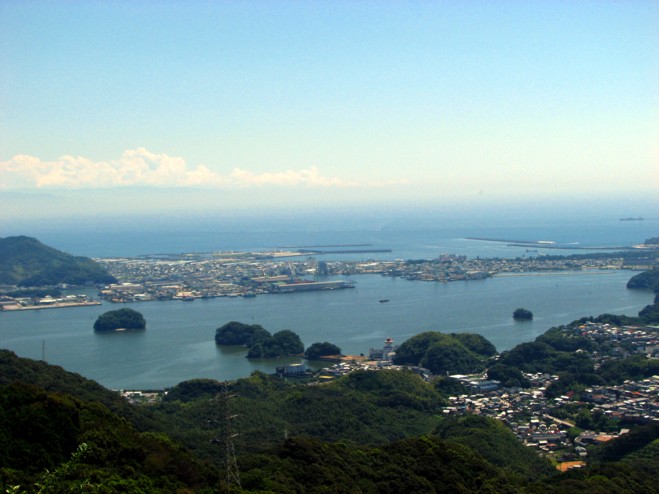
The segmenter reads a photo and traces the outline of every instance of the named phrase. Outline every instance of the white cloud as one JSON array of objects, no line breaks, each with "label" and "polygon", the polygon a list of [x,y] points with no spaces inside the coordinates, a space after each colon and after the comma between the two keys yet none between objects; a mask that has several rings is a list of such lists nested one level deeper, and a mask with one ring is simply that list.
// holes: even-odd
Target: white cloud
[{"label": "white cloud", "polygon": [[359,182],[344,181],[335,177],[322,177],[316,167],[312,167],[308,169],[296,170],[288,170],[284,172],[268,173],[256,174],[249,171],[238,169],[234,169],[230,176],[232,184],[239,186],[258,186],[267,185],[290,186],[325,187],[354,187],[359,185]]},{"label": "white cloud", "polygon": [[95,162],[86,158],[67,155],[53,161],[45,161],[29,155],[17,155],[6,161],[0,163],[0,189],[50,188],[79,189],[140,186],[155,187],[235,187],[278,186],[320,188],[343,188],[360,186],[358,182],[323,176],[316,167],[279,172],[257,173],[237,168],[227,176],[223,176],[202,165],[190,169],[183,158],[153,153],[143,148],[133,150],[126,150],[119,159],[115,160]]}]

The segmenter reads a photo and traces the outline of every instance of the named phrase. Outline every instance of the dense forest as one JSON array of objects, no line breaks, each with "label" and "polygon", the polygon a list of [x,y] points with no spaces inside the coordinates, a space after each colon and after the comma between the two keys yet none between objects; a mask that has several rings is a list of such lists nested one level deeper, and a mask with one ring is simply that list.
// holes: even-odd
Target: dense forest
[{"label": "dense forest", "polygon": [[107,273],[102,267],[91,259],[84,257],[75,257],[45,245],[33,238],[25,236],[0,238],[0,284],[24,286],[53,286],[62,283],[73,285],[83,285],[89,283],[109,283],[116,282],[115,278]]},{"label": "dense forest", "polygon": [[627,287],[633,289],[652,289],[655,293],[659,293],[659,269],[652,269],[654,270],[645,271],[638,274],[632,277],[627,284]]},{"label": "dense forest", "polygon": [[233,485],[232,492],[364,492],[484,492],[488,493],[591,492],[658,492],[653,473],[658,469],[659,425],[650,424],[592,451],[596,461],[588,468],[560,475],[549,463],[521,444],[505,426],[493,419],[469,415],[445,418],[436,414],[445,397],[433,384],[426,383],[411,373],[391,371],[353,373],[328,386],[298,386],[259,373],[229,384],[233,403],[215,399],[223,388],[217,381],[202,380],[185,382],[172,389],[160,405],[130,406],[115,393],[81,377],[45,363],[19,358],[7,351],[0,351],[0,439],[4,447],[0,453],[0,480],[2,488],[11,492],[226,492],[223,444],[212,438],[222,438],[221,420],[227,405],[238,417],[233,429],[241,433],[235,440],[242,488]]},{"label": "dense forest", "polygon": [[471,333],[447,334],[435,331],[428,331],[410,338],[398,347],[394,359],[394,363],[401,365],[419,366],[430,370],[433,374],[442,375],[448,372],[452,374],[477,372],[485,369],[488,358],[496,355],[496,348],[486,339],[480,335]]},{"label": "dense forest", "polygon": [[266,330],[258,324],[250,325],[234,321],[232,321],[216,329],[215,340],[217,345],[237,345],[247,347],[247,358],[274,358],[283,357],[291,355],[299,355],[304,353],[304,346],[301,340],[297,334],[290,330],[283,330],[273,334]]},{"label": "dense forest", "polygon": [[146,328],[146,322],[142,314],[132,309],[126,308],[109,311],[102,314],[98,317],[93,326],[95,331],[133,330],[140,330]]},{"label": "dense forest", "polygon": [[529,320],[533,319],[533,315],[532,312],[526,309],[522,308],[517,308],[513,313],[513,318],[517,320]]}]

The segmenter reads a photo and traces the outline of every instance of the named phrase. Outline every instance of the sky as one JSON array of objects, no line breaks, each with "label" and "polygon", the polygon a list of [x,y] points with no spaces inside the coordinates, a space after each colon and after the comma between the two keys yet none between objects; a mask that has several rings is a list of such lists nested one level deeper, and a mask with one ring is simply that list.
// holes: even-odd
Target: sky
[{"label": "sky", "polygon": [[643,197],[652,206],[659,190],[659,4],[655,1],[558,0],[418,1],[83,1],[3,0],[0,4],[0,219],[76,213],[82,215],[132,211],[165,212],[325,206],[388,204],[492,203],[514,199],[553,201],[576,197],[604,201],[611,197]]}]

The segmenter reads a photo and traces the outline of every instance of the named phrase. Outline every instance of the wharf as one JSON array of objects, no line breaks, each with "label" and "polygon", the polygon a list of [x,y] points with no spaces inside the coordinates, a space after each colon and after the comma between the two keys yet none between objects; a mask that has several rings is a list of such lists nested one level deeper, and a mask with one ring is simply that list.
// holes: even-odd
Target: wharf
[{"label": "wharf", "polygon": [[33,305],[23,306],[19,304],[13,305],[6,305],[2,307],[2,311],[13,311],[36,310],[47,309],[68,308],[75,307],[92,306],[101,305],[103,302],[95,301],[87,301],[83,302],[68,302],[56,303],[45,305]]}]

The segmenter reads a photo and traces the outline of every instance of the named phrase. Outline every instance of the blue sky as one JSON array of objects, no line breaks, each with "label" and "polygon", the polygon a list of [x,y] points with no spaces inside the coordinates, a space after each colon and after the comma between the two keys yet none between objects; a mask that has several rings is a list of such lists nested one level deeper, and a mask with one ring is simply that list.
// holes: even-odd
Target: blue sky
[{"label": "blue sky", "polygon": [[213,204],[213,191],[226,198],[249,197],[250,205],[295,205],[295,198],[323,202],[432,201],[508,198],[514,196],[551,198],[580,195],[603,197],[613,193],[649,196],[658,193],[659,107],[659,3],[652,1],[325,1],[195,1],[3,1],[0,5],[0,192],[5,206],[18,204],[15,197],[46,199],[93,192],[99,198],[117,191],[148,190],[152,209],[171,207],[171,190],[204,190],[198,206],[190,193],[180,195],[189,209]]}]

